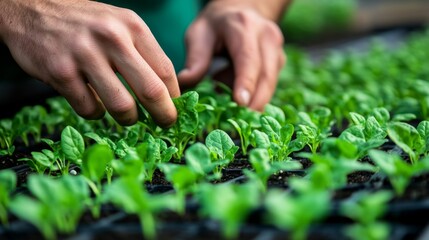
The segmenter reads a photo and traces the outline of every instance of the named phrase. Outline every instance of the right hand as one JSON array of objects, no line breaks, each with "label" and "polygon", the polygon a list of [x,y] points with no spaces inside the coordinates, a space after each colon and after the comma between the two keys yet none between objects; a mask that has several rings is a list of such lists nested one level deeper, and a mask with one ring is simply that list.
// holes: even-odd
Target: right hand
[{"label": "right hand", "polygon": [[121,74],[138,99],[158,124],[165,127],[173,124],[177,117],[177,112],[171,98],[180,96],[180,92],[173,65],[161,48],[147,26],[139,16],[130,10],[92,1],[82,0],[1,0],[0,5],[0,37],[8,47],[17,63],[29,74],[50,85],[63,95],[80,116],[90,119],[102,118],[106,109],[119,124],[126,125],[134,124],[138,119],[137,107],[132,96],[118,78],[116,72]]}]

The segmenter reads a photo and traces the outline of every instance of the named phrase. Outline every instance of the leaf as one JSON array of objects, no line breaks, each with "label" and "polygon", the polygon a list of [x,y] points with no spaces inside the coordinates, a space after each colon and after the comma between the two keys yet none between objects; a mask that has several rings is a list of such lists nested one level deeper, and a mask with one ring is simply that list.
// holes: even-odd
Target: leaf
[{"label": "leaf", "polygon": [[205,175],[207,173],[211,170],[211,162],[209,149],[203,144],[201,143],[195,143],[190,147],[186,150],[185,155],[186,163],[197,173],[201,175]]},{"label": "leaf", "polygon": [[107,145],[101,144],[95,144],[86,150],[83,156],[82,167],[83,175],[87,177],[92,181],[96,182],[100,182],[105,175],[106,167],[110,165],[110,164],[114,158],[114,155],[111,149]]},{"label": "leaf", "polygon": [[84,141],[81,134],[75,129],[70,126],[68,126],[62,131],[61,136],[61,147],[62,151],[67,159],[75,163],[80,164],[81,159],[83,155],[85,148]]},{"label": "leaf", "polygon": [[232,158],[235,153],[238,149],[238,148],[234,143],[228,134],[222,130],[217,129],[209,133],[205,141],[206,145],[210,151],[216,153],[216,155],[220,157],[220,160],[226,160],[224,159],[232,160]]},{"label": "leaf", "polygon": [[366,120],[365,117],[359,114],[354,112],[350,112],[349,114],[353,123],[356,125],[364,125]]}]

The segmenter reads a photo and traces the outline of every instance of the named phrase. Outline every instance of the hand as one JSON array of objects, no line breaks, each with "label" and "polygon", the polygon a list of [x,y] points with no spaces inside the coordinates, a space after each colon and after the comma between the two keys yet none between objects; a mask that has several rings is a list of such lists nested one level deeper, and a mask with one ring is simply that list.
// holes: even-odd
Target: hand
[{"label": "hand", "polygon": [[173,65],[161,48],[142,19],[132,11],[97,2],[82,0],[1,0],[0,5],[0,37],[5,42],[18,64],[29,74],[50,85],[65,97],[78,114],[89,119],[96,119],[102,117],[106,109],[120,124],[130,125],[136,122],[138,117],[136,104],[133,97],[115,74],[120,73],[141,103],[160,126],[168,126],[174,123],[177,117],[177,113],[171,98],[178,97],[180,93]]},{"label": "hand", "polygon": [[256,110],[263,110],[264,106],[270,101],[276,87],[278,75],[286,60],[283,49],[283,36],[277,24],[266,16],[263,11],[258,11],[251,1],[211,1],[189,28],[186,34],[187,54],[186,68],[178,74],[179,82],[184,85],[193,85],[202,78],[208,69],[213,56],[225,48],[229,54],[234,68],[234,74],[233,99],[241,105],[250,107]]}]

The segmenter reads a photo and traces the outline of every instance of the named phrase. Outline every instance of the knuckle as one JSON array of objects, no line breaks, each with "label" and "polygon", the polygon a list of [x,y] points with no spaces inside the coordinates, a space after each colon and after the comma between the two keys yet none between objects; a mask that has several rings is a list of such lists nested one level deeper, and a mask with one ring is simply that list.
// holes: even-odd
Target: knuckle
[{"label": "knuckle", "polygon": [[100,109],[95,105],[87,104],[79,106],[77,109],[74,110],[78,113],[78,115],[86,119],[90,120],[94,120],[101,119],[104,115],[105,111]]},{"label": "knuckle", "polygon": [[169,111],[165,113],[164,113],[163,117],[159,123],[160,125],[165,126],[169,126],[173,125],[176,121],[177,117],[177,115],[176,111]]},{"label": "knuckle", "polygon": [[171,79],[173,79],[175,76],[175,70],[173,65],[170,59],[166,58],[164,59],[163,59],[161,64],[157,67],[157,74],[161,80],[165,81]]},{"label": "knuckle", "polygon": [[81,38],[77,38],[74,42],[73,40],[72,48],[75,52],[79,53],[83,53],[85,54],[91,52],[92,48],[93,50],[93,45],[92,45],[90,40],[86,37],[79,37]]},{"label": "knuckle", "polygon": [[139,34],[143,33],[145,29],[145,25],[140,16],[135,12],[129,9],[122,9],[122,18],[126,20],[127,26],[130,30],[130,31],[134,33]]},{"label": "knuckle", "polygon": [[67,60],[60,58],[56,58],[56,60],[51,62],[49,65],[48,73],[49,71],[50,78],[54,79],[60,83],[60,84],[64,84],[67,85],[71,82],[75,80],[77,77],[77,73],[73,63]]},{"label": "knuckle", "polygon": [[111,110],[112,114],[116,116],[128,115],[128,113],[132,112],[135,107],[135,102],[133,98],[129,95],[120,95],[122,96],[118,97],[114,100],[110,110]]},{"label": "knuckle", "polygon": [[124,27],[121,21],[117,18],[113,16],[107,15],[98,20],[97,22],[93,24],[93,30],[96,36],[101,39],[106,40],[114,44],[118,44],[122,42],[124,37]]},{"label": "knuckle", "polygon": [[276,45],[281,46],[284,44],[284,37],[280,29],[277,24],[273,23],[274,22],[270,22],[266,25],[265,32],[266,36],[269,36],[269,40],[270,38]]},{"label": "knuckle", "polygon": [[232,19],[242,27],[246,28],[250,28],[255,25],[254,24],[253,25],[255,17],[256,16],[254,12],[249,10],[236,10],[231,16]]},{"label": "knuckle", "polygon": [[145,91],[142,95],[143,98],[145,102],[149,104],[158,103],[164,98],[165,94],[165,90],[166,90],[164,85],[162,85],[162,82],[158,82],[156,83],[152,83]]}]

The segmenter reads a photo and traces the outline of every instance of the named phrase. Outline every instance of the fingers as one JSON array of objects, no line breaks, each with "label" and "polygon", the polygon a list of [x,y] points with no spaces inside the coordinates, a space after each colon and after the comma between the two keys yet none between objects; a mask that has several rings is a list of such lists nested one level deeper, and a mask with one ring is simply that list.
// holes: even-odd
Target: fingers
[{"label": "fingers", "polygon": [[134,99],[126,88],[118,78],[110,65],[102,58],[96,58],[98,57],[90,58],[86,59],[90,59],[84,69],[86,75],[89,83],[103,103],[104,106],[107,110],[118,123],[122,125],[132,125],[137,121],[138,115]]},{"label": "fingers", "polygon": [[232,28],[225,33],[226,39],[225,38],[226,45],[230,54],[235,71],[235,77],[234,92],[233,99],[239,104],[243,106],[248,106],[252,100],[261,70],[261,60],[260,58],[261,54],[257,35],[244,32],[245,30],[239,27],[236,28]]},{"label": "fingers", "polygon": [[204,75],[207,71],[209,67],[214,52],[215,42],[216,38],[212,28],[208,24],[207,22],[202,20],[200,21],[197,20],[188,30],[186,34],[186,39],[187,56],[186,60],[185,69],[181,70],[178,75],[179,81],[181,85],[187,86],[191,86],[196,84]]},{"label": "fingers", "polygon": [[105,112],[103,105],[98,97],[88,84],[84,81],[84,77],[83,77],[78,74],[72,74],[68,75],[57,75],[60,77],[53,82],[52,87],[58,91],[62,96],[64,96],[69,103],[76,112],[78,114],[82,117],[88,119],[93,120],[102,118],[104,116]]},{"label": "fingers", "polygon": [[133,20],[134,22],[134,45],[137,50],[142,57],[146,62],[153,70],[160,80],[165,84],[167,88],[171,98],[175,98],[180,96],[180,90],[174,67],[170,59],[166,55],[146,25],[141,18],[135,15]]},{"label": "fingers", "polygon": [[139,52],[135,51],[131,51],[128,55],[124,55],[120,60],[115,62],[115,66],[121,74],[124,77],[138,99],[159,125],[163,127],[168,127],[175,123],[177,116],[177,111],[172,100],[168,89],[165,83],[145,60],[141,57]]},{"label": "fingers", "polygon": [[285,57],[283,49],[283,37],[280,35],[275,26],[268,25],[264,33],[259,38],[260,50],[261,66],[261,70],[255,92],[249,105],[250,108],[257,110],[262,111],[267,103],[269,103],[276,89],[278,78],[279,72],[285,63]]}]

